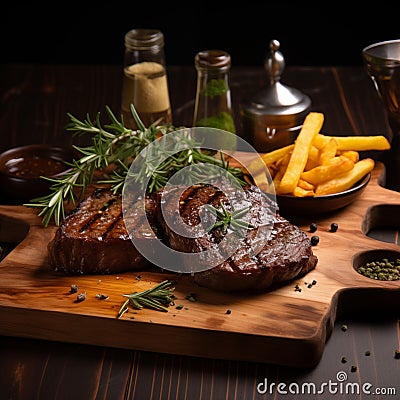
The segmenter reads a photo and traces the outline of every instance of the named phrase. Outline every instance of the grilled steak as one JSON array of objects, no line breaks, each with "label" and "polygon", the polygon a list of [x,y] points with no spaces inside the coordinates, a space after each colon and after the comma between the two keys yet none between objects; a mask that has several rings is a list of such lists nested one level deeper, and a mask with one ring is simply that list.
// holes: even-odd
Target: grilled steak
[{"label": "grilled steak", "polygon": [[[288,281],[304,274],[315,268],[318,259],[313,253],[310,239],[300,228],[292,224],[278,214],[276,205],[254,185],[245,190],[246,199],[251,205],[248,222],[255,227],[242,236],[235,245],[236,250],[224,261],[210,269],[194,273],[193,280],[200,285],[221,291],[239,291],[269,288],[276,283]],[[166,205],[164,213],[172,221],[177,211],[175,205],[179,199],[180,208],[179,212],[184,222],[190,226],[196,226],[200,221],[200,215],[199,211],[203,205],[210,204],[217,208],[223,203],[227,202],[226,196],[218,189],[211,185],[192,186],[181,195],[177,188],[164,189],[163,200]],[[159,213],[160,222],[165,230],[169,239],[170,246],[174,249],[183,252],[198,252],[214,248],[222,241],[221,228],[211,230],[201,237],[192,238],[179,235],[165,223],[165,218]],[[192,266],[188,265],[189,271]]]},{"label": "grilled steak", "polygon": [[[196,229],[201,221],[203,206],[207,204],[211,205],[216,209],[221,209],[221,203],[230,211],[231,205],[227,197],[227,193],[211,185],[195,185],[185,190],[179,187],[167,187],[155,195],[146,197],[145,201],[146,215],[153,230],[143,224],[143,213],[130,212],[130,226],[138,227],[132,233],[136,239],[145,240],[148,248],[152,247],[152,241],[160,239],[171,248],[182,253],[199,253],[208,250],[225,253],[221,261],[210,268],[197,269],[191,276],[197,284],[219,291],[238,291],[266,289],[277,283],[288,281],[307,273],[317,265],[317,258],[313,253],[310,239],[302,230],[279,215],[275,203],[255,186],[251,186],[242,191],[238,203],[250,206],[246,220],[250,227],[245,233],[233,238],[234,251],[231,251],[232,242],[220,248],[226,235],[222,227],[208,228],[201,236],[180,235],[167,222],[176,219],[178,213],[189,229]],[[53,269],[72,274],[106,274],[157,268],[145,259],[134,246],[125,227],[122,210],[122,198],[105,189],[97,189],[70,214],[58,229],[53,240],[49,243],[48,252],[49,262]],[[187,271],[199,266],[185,265]]]},{"label": "grilled steak", "polygon": [[289,281],[305,274],[316,267],[317,257],[313,254],[309,239],[306,234],[297,227],[278,215],[271,236],[264,247],[257,255],[250,257],[247,252],[249,247],[246,243],[230,258],[212,269],[200,272],[194,275],[194,281],[200,285],[222,291],[255,290],[268,288],[278,283]]},{"label": "grilled steak", "polygon": [[[114,195],[111,191],[104,189],[95,189],[93,193],[80,203],[65,219],[56,232],[54,239],[48,244],[48,259],[51,267],[55,270],[63,271],[70,274],[92,274],[96,273],[105,274],[118,273],[131,270],[138,270],[150,267],[149,263],[136,249],[133,245],[125,227],[122,210],[122,201],[120,195]],[[139,216],[135,233],[149,242],[155,238],[154,232],[145,232]],[[146,200],[146,209],[150,216],[155,214],[155,202],[149,196]]]}]

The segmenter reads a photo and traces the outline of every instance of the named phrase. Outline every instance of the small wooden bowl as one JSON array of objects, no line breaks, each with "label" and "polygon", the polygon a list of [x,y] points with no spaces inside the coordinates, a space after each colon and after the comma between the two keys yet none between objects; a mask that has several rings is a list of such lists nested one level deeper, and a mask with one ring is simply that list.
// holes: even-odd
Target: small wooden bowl
[{"label": "small wooden bowl", "polygon": [[74,153],[72,148],[62,147],[45,144],[32,144],[23,146],[12,148],[0,154],[0,182],[2,202],[23,203],[50,193],[51,182],[44,179],[41,177],[57,177],[65,173],[70,167],[65,162],[72,162],[74,157]]}]

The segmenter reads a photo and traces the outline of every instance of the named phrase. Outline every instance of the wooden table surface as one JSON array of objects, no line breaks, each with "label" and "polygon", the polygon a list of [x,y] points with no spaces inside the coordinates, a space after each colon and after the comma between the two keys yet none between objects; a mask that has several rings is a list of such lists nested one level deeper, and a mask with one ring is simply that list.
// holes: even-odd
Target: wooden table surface
[{"label": "wooden table surface", "polygon": [[[276,399],[317,398],[313,390],[319,391],[322,399],[351,398],[400,398],[400,360],[395,358],[395,350],[400,348],[400,313],[389,303],[387,309],[351,312],[340,315],[328,340],[321,360],[317,366],[309,369],[301,369],[264,363],[207,359],[171,354],[161,354],[116,348],[106,348],[73,343],[50,342],[33,338],[0,337],[0,399],[207,399]],[[0,151],[19,145],[34,143],[70,144],[72,139],[64,128],[69,119],[67,113],[83,118],[88,114],[94,117],[98,111],[104,114],[106,104],[119,113],[122,70],[115,66],[2,65],[0,83]],[[389,128],[382,106],[363,67],[287,67],[282,78],[283,83],[297,88],[311,97],[313,110],[323,112],[325,116],[323,131],[330,135],[368,135],[383,134],[389,137]],[[168,70],[174,125],[191,125],[196,81],[195,68],[172,66]],[[261,68],[232,67],[230,80],[237,127],[241,126],[239,108],[242,101],[265,84],[265,71]],[[397,240],[389,237],[385,231],[376,232],[376,240]],[[381,155],[375,154],[375,158],[380,159]]]}]

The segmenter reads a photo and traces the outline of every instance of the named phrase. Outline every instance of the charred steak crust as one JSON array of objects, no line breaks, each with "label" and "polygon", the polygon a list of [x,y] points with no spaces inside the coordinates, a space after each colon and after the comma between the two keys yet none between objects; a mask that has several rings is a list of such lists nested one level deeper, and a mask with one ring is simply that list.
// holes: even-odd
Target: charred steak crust
[{"label": "charred steak crust", "polygon": [[[48,260],[52,269],[70,274],[109,274],[148,268],[149,263],[137,250],[133,245],[125,226],[122,211],[122,200],[120,195],[115,195],[108,189],[96,189],[93,193],[80,203],[65,219],[57,230],[53,239],[48,246]],[[155,203],[150,196],[146,201],[146,205],[149,209],[149,213],[154,214]],[[137,220],[138,229],[137,233],[140,234],[141,220]]]}]

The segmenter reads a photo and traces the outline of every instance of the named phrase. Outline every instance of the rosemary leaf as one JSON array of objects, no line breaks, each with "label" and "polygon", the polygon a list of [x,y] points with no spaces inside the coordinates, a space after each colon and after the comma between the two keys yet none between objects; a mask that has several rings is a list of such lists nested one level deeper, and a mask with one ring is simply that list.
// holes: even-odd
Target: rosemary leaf
[{"label": "rosemary leaf", "polygon": [[233,213],[229,212],[221,200],[220,202],[221,210],[220,210],[209,204],[206,204],[204,207],[209,211],[215,215],[218,220],[214,224],[211,229],[221,228],[222,232],[225,234],[229,226],[233,230],[237,229],[241,229],[250,230],[255,228],[253,225],[242,220],[240,218],[247,214],[251,207],[245,207],[241,209],[235,210]]},{"label": "rosemary leaf", "polygon": [[160,311],[168,312],[167,306],[174,300],[174,282],[166,280],[147,290],[140,292],[134,292],[130,294],[124,294],[123,296],[128,298],[121,307],[117,315],[117,319],[128,310],[128,305],[131,304],[134,308],[139,309],[144,307]]}]

